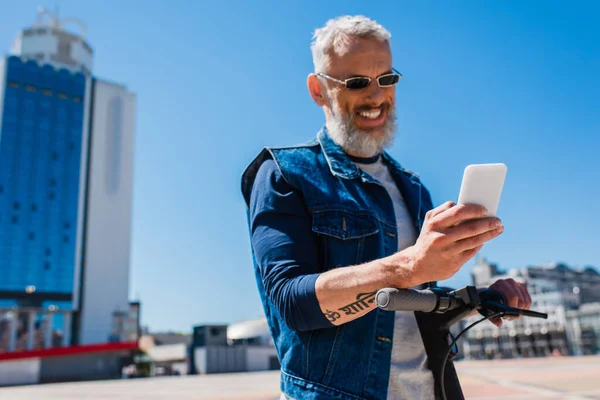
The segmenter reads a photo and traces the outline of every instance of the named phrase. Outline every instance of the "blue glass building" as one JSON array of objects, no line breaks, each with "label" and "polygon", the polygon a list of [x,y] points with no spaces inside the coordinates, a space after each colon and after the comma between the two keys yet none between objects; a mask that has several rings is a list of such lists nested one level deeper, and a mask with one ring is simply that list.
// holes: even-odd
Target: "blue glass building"
[{"label": "blue glass building", "polygon": [[0,58],[0,352],[42,349],[57,346],[99,343],[126,338],[118,322],[131,310],[128,296],[134,140],[135,95],[123,85],[99,79],[93,75],[93,51],[86,39],[85,25],[77,19],[69,18],[64,20],[81,26],[78,34],[65,30],[61,19],[47,10],[40,8],[35,24],[19,32],[13,43],[11,54]]},{"label": "blue glass building", "polygon": [[85,74],[30,60],[24,61],[19,57],[11,56],[6,58],[2,91],[4,102],[1,110],[0,147],[0,299],[4,306],[10,303],[40,307],[49,302],[72,308],[76,259],[76,241],[81,175],[82,140],[84,127],[86,80]]}]

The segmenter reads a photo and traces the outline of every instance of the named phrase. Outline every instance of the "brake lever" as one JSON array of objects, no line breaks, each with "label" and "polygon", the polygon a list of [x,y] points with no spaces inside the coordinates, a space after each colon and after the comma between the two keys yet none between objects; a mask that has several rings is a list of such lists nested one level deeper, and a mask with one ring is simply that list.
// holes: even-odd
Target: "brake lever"
[{"label": "brake lever", "polygon": [[503,312],[505,316],[523,316],[546,319],[547,319],[549,314],[516,308],[508,306],[505,297],[499,292],[488,288],[480,293],[481,302],[477,307],[479,312],[482,316],[487,317],[495,313]]},{"label": "brake lever", "polygon": [[486,289],[480,293],[481,302],[477,306],[478,311],[482,316],[487,317],[499,312],[505,312],[507,307],[505,298],[500,292],[490,289]]},{"label": "brake lever", "polygon": [[483,302],[479,311],[483,316],[488,316],[499,312],[503,312],[505,316],[525,316],[529,317],[547,319],[549,314],[534,311],[510,307],[503,304],[492,301],[486,301],[484,304]]}]

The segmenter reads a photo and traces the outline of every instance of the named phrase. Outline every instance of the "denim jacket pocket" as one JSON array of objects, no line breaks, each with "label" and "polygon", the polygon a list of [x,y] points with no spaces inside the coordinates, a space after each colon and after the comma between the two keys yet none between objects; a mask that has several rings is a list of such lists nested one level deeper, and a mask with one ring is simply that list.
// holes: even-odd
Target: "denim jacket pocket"
[{"label": "denim jacket pocket", "polygon": [[324,260],[322,260],[325,270],[361,263],[362,255],[365,243],[370,237],[375,238],[375,235],[380,232],[378,222],[374,215],[369,212],[362,211],[354,212],[337,209],[326,209],[312,212],[312,230],[319,235],[320,243],[322,247]]}]

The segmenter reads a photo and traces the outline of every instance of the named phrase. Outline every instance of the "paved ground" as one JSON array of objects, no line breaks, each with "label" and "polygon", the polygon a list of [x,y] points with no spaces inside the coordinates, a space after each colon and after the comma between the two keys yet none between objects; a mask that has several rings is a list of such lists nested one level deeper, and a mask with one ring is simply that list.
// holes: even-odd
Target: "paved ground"
[{"label": "paved ground", "polygon": [[559,357],[532,359],[494,361],[461,362],[457,364],[463,389],[469,399],[491,400],[496,399],[522,399],[527,400],[550,399],[578,400],[591,399],[600,399],[600,357]]},{"label": "paved ground", "polygon": [[[0,389],[0,399],[5,400],[29,399],[44,400],[103,400],[107,399],[124,400],[154,400],[158,399],[189,400],[278,400],[278,373],[272,372],[252,373],[174,377],[94,382],[41,385]],[[576,357],[491,361],[464,361],[457,364],[461,380],[467,399],[476,400],[504,400],[508,399],[527,400],[553,399],[558,400],[584,400],[593,399],[600,400],[600,356],[593,357]]]}]

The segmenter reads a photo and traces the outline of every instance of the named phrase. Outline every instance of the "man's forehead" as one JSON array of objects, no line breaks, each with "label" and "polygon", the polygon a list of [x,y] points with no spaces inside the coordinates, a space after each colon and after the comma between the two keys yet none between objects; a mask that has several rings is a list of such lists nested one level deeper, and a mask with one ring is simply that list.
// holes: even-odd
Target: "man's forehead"
[{"label": "man's forehead", "polygon": [[355,74],[360,73],[364,74],[381,73],[391,70],[392,64],[392,59],[391,50],[388,44],[374,39],[356,38],[352,38],[345,41],[344,46],[339,47],[337,52],[330,52],[330,63],[329,68],[331,73],[346,74]]}]

